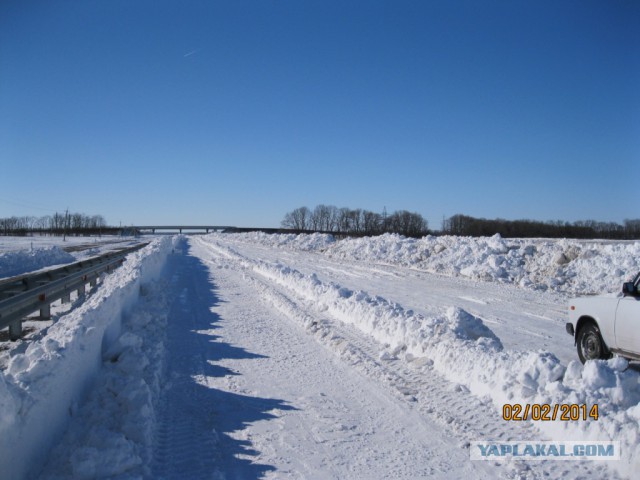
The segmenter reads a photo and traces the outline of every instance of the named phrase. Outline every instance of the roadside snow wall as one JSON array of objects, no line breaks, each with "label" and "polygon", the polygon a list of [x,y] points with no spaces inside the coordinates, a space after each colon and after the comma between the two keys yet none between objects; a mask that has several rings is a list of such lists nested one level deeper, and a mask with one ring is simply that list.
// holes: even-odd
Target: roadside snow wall
[{"label": "roadside snow wall", "polygon": [[172,238],[167,237],[154,241],[143,249],[129,255],[122,266],[112,274],[104,277],[100,286],[84,303],[51,326],[43,338],[30,344],[24,354],[17,354],[11,360],[6,371],[0,373],[0,479],[26,478],[39,471],[51,448],[61,436],[70,418],[92,386],[92,382],[103,364],[103,355],[113,347],[121,333],[122,314],[130,309],[137,300],[142,286],[157,279],[173,246]]}]

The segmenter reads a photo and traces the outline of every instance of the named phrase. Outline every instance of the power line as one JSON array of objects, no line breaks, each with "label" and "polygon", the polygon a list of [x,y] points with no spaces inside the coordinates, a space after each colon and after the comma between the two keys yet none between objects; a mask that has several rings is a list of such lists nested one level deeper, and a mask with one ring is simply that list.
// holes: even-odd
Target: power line
[{"label": "power line", "polygon": [[53,209],[32,204],[20,201],[10,200],[4,198],[0,198],[0,202],[22,207],[34,209],[50,212],[56,213],[58,211]]}]

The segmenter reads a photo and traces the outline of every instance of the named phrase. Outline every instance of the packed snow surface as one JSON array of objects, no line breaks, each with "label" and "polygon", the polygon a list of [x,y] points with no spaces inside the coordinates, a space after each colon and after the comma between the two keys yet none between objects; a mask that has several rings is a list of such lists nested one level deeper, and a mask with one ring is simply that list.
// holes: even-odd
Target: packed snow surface
[{"label": "packed snow surface", "polygon": [[[274,235],[254,234],[164,238],[131,255],[121,269],[103,279],[98,289],[21,352],[15,352],[0,379],[0,478],[464,478],[632,478],[640,468],[640,389],[638,369],[621,358],[579,364],[572,339],[564,331],[568,295],[618,291],[622,282],[639,271],[640,242],[590,242],[489,238],[431,237],[415,240],[392,235],[336,241],[329,235]],[[567,440],[620,441],[621,461],[536,461],[476,462],[469,459],[469,442],[482,440],[521,441]],[[565,422],[507,422],[502,419],[503,404],[599,404],[600,419]]]}]

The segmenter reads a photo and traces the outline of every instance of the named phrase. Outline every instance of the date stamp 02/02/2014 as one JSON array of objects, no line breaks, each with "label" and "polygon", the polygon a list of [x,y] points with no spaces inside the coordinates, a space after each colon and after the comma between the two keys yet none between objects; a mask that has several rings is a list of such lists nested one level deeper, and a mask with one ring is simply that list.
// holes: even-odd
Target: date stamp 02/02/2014
[{"label": "date stamp 02/02/2014", "polygon": [[530,420],[537,421],[577,421],[598,420],[599,416],[598,408],[598,404],[594,404],[590,406],[586,404],[517,404],[504,404],[502,411],[504,421],[526,421]]}]

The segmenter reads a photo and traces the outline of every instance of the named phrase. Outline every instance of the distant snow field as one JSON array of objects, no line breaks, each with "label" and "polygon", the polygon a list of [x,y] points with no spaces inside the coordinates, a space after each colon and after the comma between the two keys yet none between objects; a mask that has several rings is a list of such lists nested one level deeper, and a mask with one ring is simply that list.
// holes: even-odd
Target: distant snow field
[{"label": "distant snow field", "polygon": [[[122,268],[103,278],[88,298],[41,327],[33,338],[0,343],[5,355],[0,385],[0,478],[431,478],[444,479],[633,478],[640,469],[640,378],[637,367],[620,358],[579,364],[572,338],[565,331],[567,301],[572,295],[619,292],[622,282],[640,271],[640,242],[586,242],[569,240],[437,237],[410,239],[393,235],[337,241],[330,235],[271,235],[253,233],[155,237],[149,246],[128,256]],[[620,441],[620,461],[471,461],[469,445],[475,441]],[[1,239],[0,244],[0,278],[71,261],[113,246],[97,245],[86,253],[66,252],[57,244]],[[503,404],[598,404],[599,420],[507,422],[501,416]]]}]

